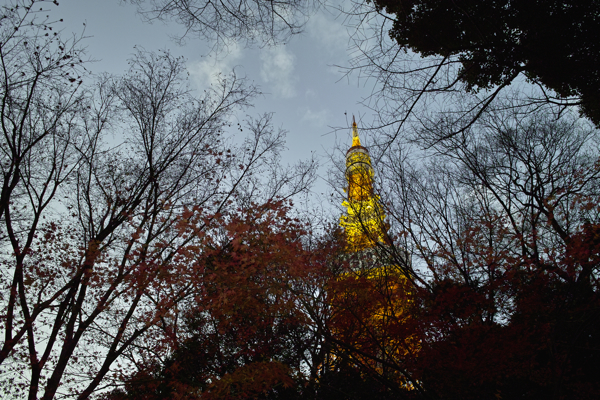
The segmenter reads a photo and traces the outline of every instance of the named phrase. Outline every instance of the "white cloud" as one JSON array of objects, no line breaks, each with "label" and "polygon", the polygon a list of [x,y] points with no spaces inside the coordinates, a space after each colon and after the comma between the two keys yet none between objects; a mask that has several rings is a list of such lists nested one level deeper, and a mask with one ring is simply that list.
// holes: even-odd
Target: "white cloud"
[{"label": "white cloud", "polygon": [[349,35],[346,28],[342,23],[335,19],[329,14],[320,13],[311,17],[306,27],[306,30],[310,37],[318,41],[330,52],[337,52],[345,54],[349,46]]},{"label": "white cloud", "polygon": [[306,121],[310,125],[314,127],[322,128],[326,128],[329,115],[329,110],[324,109],[317,111],[313,111],[307,107],[302,117],[302,121]]},{"label": "white cloud", "polygon": [[243,55],[242,48],[235,43],[228,48],[229,51],[225,54],[220,53],[215,55],[211,55],[200,61],[188,63],[188,70],[193,81],[200,90],[216,83],[219,75],[226,75],[230,74]]},{"label": "white cloud", "polygon": [[268,84],[275,95],[282,98],[288,98],[296,96],[295,82],[299,79],[294,74],[296,56],[284,46],[275,46],[262,49],[260,56],[261,62],[261,78]]},{"label": "white cloud", "polygon": [[308,99],[313,99],[317,97],[317,92],[309,88],[305,90],[305,98]]}]

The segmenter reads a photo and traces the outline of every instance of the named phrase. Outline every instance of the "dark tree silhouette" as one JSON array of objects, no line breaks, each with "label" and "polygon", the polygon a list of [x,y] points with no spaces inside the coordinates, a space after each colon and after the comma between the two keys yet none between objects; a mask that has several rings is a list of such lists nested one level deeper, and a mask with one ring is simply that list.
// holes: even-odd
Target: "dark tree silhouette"
[{"label": "dark tree silhouette", "polygon": [[376,119],[373,125],[387,130],[385,137],[379,137],[381,144],[402,140],[420,127],[436,125],[440,117],[454,122],[453,128],[446,130],[440,140],[469,128],[487,110],[499,110],[519,107],[523,113],[547,112],[558,116],[572,108],[600,127],[600,75],[598,59],[600,38],[599,7],[596,1],[509,1],[377,0],[369,3],[355,2],[345,10],[354,29],[355,56],[350,62],[348,73],[357,72],[361,78],[374,79],[374,92],[362,103],[373,109]]}]

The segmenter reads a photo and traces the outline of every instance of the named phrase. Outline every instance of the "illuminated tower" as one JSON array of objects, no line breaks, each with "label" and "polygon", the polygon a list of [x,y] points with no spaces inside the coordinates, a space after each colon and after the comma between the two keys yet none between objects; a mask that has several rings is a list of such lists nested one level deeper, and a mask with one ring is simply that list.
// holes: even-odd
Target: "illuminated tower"
[{"label": "illuminated tower", "polygon": [[374,249],[377,245],[387,243],[385,217],[378,195],[374,195],[373,184],[374,175],[368,150],[361,145],[357,125],[353,117],[352,132],[352,145],[346,155],[346,178],[348,185],[346,190],[349,199],[341,204],[346,208],[346,214],[341,217],[340,225],[345,229],[347,252],[359,252],[370,249]]},{"label": "illuminated tower", "polygon": [[414,388],[408,371],[390,370],[386,365],[402,365],[405,359],[414,357],[418,351],[419,343],[412,330],[413,325],[409,310],[411,303],[410,285],[405,273],[410,269],[408,253],[402,249],[394,248],[387,234],[389,228],[383,208],[373,186],[374,174],[368,150],[361,145],[357,125],[353,117],[352,132],[352,145],[346,154],[347,200],[342,203],[346,210],[339,220],[344,230],[346,255],[350,268],[336,279],[336,292],[332,295],[333,317],[331,321],[332,331],[339,340],[357,351],[346,356],[359,365],[365,366],[385,380],[394,381],[408,391]]}]

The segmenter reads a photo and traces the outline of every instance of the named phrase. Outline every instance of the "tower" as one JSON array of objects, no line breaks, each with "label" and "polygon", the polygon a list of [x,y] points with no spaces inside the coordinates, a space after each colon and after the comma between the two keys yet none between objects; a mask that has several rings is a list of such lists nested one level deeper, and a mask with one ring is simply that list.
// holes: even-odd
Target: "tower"
[{"label": "tower", "polygon": [[374,172],[368,149],[361,145],[357,124],[353,117],[352,130],[352,145],[346,154],[346,168],[345,172],[347,198],[342,204],[346,210],[339,220],[344,231],[345,243],[345,256],[349,262],[349,269],[337,278],[335,294],[331,296],[334,315],[332,322],[332,330],[337,338],[355,351],[351,355],[344,353],[354,363],[367,367],[382,379],[395,382],[406,390],[413,390],[409,372],[388,365],[402,365],[405,359],[412,357],[418,352],[419,342],[414,334],[410,308],[412,301],[409,281],[406,276],[410,263],[408,253],[402,249],[395,249],[389,239],[385,213],[379,197],[374,190]]},{"label": "tower", "polygon": [[347,251],[353,253],[369,250],[374,250],[377,245],[387,244],[387,228],[385,222],[385,215],[378,196],[374,193],[373,184],[374,174],[369,153],[367,149],[361,145],[357,125],[353,116],[352,133],[352,145],[346,154],[346,162],[347,200],[341,204],[346,208],[346,213],[340,218],[340,224],[344,229],[346,240]]}]

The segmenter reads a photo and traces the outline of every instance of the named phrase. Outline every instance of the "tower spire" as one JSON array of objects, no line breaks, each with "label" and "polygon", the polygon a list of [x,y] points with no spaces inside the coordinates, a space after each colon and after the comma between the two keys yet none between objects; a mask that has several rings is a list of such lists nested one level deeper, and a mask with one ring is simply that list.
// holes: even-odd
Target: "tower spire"
[{"label": "tower spire", "polygon": [[356,124],[354,115],[353,114],[352,133],[352,147],[357,146],[361,146],[360,137],[359,139],[357,124]]}]

